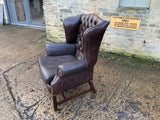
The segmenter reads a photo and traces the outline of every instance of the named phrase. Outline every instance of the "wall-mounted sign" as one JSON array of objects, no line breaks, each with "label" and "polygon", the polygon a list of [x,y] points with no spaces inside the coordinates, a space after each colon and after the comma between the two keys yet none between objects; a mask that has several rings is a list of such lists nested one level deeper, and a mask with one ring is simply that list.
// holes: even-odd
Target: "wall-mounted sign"
[{"label": "wall-mounted sign", "polygon": [[115,16],[111,16],[111,28],[127,29],[130,30],[139,30],[141,19],[142,18],[132,17],[127,17]]}]

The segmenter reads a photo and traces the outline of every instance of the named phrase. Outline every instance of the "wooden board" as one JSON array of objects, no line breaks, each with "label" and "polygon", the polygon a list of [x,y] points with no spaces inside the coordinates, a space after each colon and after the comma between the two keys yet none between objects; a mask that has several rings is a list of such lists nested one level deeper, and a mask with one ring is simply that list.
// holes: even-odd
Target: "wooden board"
[{"label": "wooden board", "polygon": [[133,17],[127,17],[115,16],[111,16],[111,28],[125,29],[132,30],[137,30],[138,31],[140,26],[141,18]]},{"label": "wooden board", "polygon": [[0,4],[0,25],[3,25],[3,6],[4,5]]}]

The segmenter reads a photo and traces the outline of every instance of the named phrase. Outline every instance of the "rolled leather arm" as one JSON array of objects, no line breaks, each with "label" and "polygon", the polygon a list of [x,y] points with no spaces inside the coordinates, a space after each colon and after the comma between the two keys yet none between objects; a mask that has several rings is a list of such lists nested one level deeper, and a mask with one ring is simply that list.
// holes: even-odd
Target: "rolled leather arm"
[{"label": "rolled leather arm", "polygon": [[46,48],[47,56],[51,56],[66,55],[74,55],[76,50],[76,44],[61,43],[49,43],[51,44],[46,44]]},{"label": "rolled leather arm", "polygon": [[74,60],[76,61],[69,62],[59,65],[57,70],[57,74],[59,77],[63,77],[74,73],[79,72],[85,69],[86,67],[86,62],[83,60]]}]

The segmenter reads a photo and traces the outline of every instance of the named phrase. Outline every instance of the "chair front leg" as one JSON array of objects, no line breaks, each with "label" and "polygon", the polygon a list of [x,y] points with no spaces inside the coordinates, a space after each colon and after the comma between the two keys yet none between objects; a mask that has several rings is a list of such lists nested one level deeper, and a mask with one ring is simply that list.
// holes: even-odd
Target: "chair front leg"
[{"label": "chair front leg", "polygon": [[53,106],[55,111],[59,110],[58,109],[57,104],[57,100],[56,95],[53,95]]}]

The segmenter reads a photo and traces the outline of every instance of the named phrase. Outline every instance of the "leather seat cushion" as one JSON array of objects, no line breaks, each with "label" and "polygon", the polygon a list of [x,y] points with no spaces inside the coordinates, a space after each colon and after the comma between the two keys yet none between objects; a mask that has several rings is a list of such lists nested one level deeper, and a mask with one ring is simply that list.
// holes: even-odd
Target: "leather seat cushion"
[{"label": "leather seat cushion", "polygon": [[63,63],[73,61],[77,59],[72,55],[64,55],[62,56],[42,56],[38,58],[38,61],[41,75],[43,80],[46,84],[50,84],[50,83],[53,79],[57,71],[57,69],[58,65],[63,64]]}]

